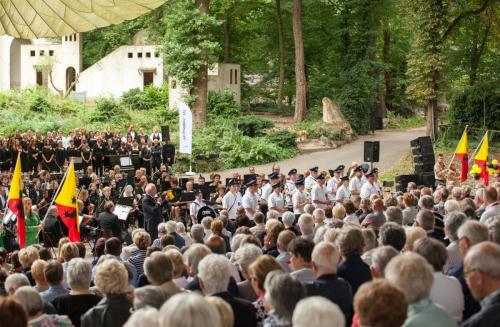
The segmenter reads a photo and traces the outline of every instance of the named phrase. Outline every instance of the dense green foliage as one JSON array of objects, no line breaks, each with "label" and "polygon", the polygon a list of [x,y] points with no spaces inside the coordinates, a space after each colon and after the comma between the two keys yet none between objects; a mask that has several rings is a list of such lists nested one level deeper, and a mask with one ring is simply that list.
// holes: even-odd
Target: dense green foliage
[{"label": "dense green foliage", "polygon": [[267,119],[255,116],[244,116],[237,119],[237,123],[236,125],[239,130],[245,135],[250,137],[261,136],[265,134],[265,129],[273,128],[274,126],[273,122]]},{"label": "dense green foliage", "polygon": [[449,119],[452,126],[456,126],[458,130],[462,130],[466,124],[473,127],[498,130],[500,125],[500,86],[495,82],[483,82],[472,86],[468,86],[454,93],[450,100],[450,104]]},{"label": "dense green foliage", "polygon": [[219,117],[234,119],[239,116],[240,112],[240,107],[234,100],[234,92],[229,90],[225,90],[222,92],[218,92],[210,91],[208,95],[208,105],[207,110],[208,120],[211,121],[216,118]]},{"label": "dense green foliage", "polygon": [[144,91],[139,88],[131,89],[123,94],[121,98],[121,102],[130,109],[135,110],[161,109],[165,110],[168,105],[168,85],[165,84],[161,87],[155,87],[154,85],[150,85],[145,88]]}]

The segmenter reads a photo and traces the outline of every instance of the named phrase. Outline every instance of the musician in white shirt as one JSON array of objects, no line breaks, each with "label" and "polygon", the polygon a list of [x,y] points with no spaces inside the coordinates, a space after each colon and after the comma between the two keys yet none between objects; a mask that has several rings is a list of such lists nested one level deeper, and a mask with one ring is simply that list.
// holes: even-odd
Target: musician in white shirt
[{"label": "musician in white shirt", "polygon": [[257,193],[257,181],[254,179],[246,183],[247,189],[242,199],[242,205],[245,210],[246,214],[249,218],[251,220],[253,220],[254,216],[257,211],[259,204],[259,197]]},{"label": "musician in white shirt", "polygon": [[377,186],[375,184],[375,178],[373,173],[370,173],[366,175],[367,181],[361,188],[360,197],[363,199],[369,199],[372,194],[376,194],[379,195],[379,190]]},{"label": "musician in white shirt", "polygon": [[359,166],[355,168],[353,178],[350,180],[349,185],[349,191],[350,191],[352,195],[360,195],[362,185],[362,181],[361,178],[363,174],[363,170],[361,166]]},{"label": "musician in white shirt", "polygon": [[320,174],[316,179],[316,185],[314,185],[311,192],[311,196],[312,202],[315,207],[315,208],[319,208],[323,209],[327,206],[325,205],[330,205],[331,203],[328,199],[325,184],[325,178],[324,176]]},{"label": "musician in white shirt", "polygon": [[350,199],[351,195],[351,193],[348,186],[349,184],[349,177],[347,176],[342,176],[341,179],[341,183],[337,190],[336,195],[336,199],[335,197],[336,202],[338,202],[342,203],[345,199]]},{"label": "musician in white shirt", "polygon": [[229,190],[223,198],[222,203],[223,209],[227,210],[228,214],[228,219],[235,220],[236,218],[236,214],[237,208],[242,205],[242,198],[239,192],[240,187],[239,180],[235,179],[231,179],[228,184],[229,186]]},{"label": "musician in white shirt", "polygon": [[316,179],[318,175],[318,167],[316,166],[314,167],[312,167],[308,170],[310,171],[310,175],[306,177],[305,182],[305,189],[308,190],[312,189],[316,181]]},{"label": "musician in white shirt", "polygon": [[274,172],[268,175],[268,177],[270,182],[265,185],[262,189],[261,199],[261,203],[266,204],[267,204],[268,200],[268,198],[273,191],[272,186],[275,184],[279,183],[279,179],[280,177],[278,173]]},{"label": "musician in white shirt", "polygon": [[299,216],[305,212],[304,209],[305,205],[310,203],[310,201],[308,197],[308,195],[305,191],[304,179],[300,179],[295,182],[296,188],[297,186],[296,192],[292,195],[293,211],[297,222]]},{"label": "musician in white shirt", "polygon": [[269,210],[274,210],[278,212],[279,212],[279,217],[281,217],[282,213],[288,211],[284,195],[281,192],[281,184],[277,184],[273,185],[273,191],[271,195],[269,196],[268,201],[268,206]]},{"label": "musician in white shirt", "polygon": [[203,199],[203,194],[200,190],[195,193],[195,200],[191,203],[190,208],[190,214],[191,220],[193,225],[197,223],[197,218],[198,212],[202,207],[206,206],[206,204]]},{"label": "musician in white shirt", "polygon": [[296,187],[295,183],[297,179],[297,169],[293,169],[288,172],[289,179],[286,183],[287,188],[288,192],[288,196],[291,198],[296,189]]},{"label": "musician in white shirt", "polygon": [[327,190],[328,198],[331,200],[335,200],[335,195],[338,188],[340,184],[340,178],[342,177],[342,173],[345,167],[344,165],[339,165],[335,170],[331,171],[330,171],[332,175],[330,179],[328,180],[326,188]]}]

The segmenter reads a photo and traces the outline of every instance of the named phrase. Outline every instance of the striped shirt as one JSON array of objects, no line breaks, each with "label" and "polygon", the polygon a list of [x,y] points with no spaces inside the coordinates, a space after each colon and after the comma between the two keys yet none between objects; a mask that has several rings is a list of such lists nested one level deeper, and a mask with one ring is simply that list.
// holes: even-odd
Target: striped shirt
[{"label": "striped shirt", "polygon": [[137,274],[137,277],[141,276],[144,272],[143,270],[143,266],[146,256],[147,250],[140,250],[140,249],[136,251],[129,257],[128,262],[134,266],[136,270]]}]

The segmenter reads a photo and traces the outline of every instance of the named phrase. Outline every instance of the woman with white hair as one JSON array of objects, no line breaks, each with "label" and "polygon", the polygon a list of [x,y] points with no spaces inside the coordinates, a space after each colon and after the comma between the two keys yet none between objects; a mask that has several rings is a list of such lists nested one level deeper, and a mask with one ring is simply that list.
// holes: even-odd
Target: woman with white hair
[{"label": "woman with white hair", "polygon": [[115,259],[109,259],[97,265],[95,281],[97,288],[105,297],[94,307],[85,313],[81,319],[81,326],[88,327],[98,326],[115,327],[120,327],[128,320],[132,306],[127,294],[129,290],[128,283],[128,273],[124,264]]},{"label": "woman with white hair", "polygon": [[266,292],[264,301],[270,309],[268,312],[268,317],[264,320],[263,325],[265,327],[283,327],[291,325],[293,312],[298,301],[305,297],[306,293],[305,289],[299,281],[293,278],[289,274],[278,271],[272,271],[266,276],[265,285]]},{"label": "woman with white hair", "polygon": [[432,266],[419,254],[409,252],[402,255],[396,256],[390,261],[385,270],[385,278],[404,293],[408,304],[408,315],[404,325],[405,326],[448,327],[454,327],[458,325],[449,314],[440,307],[435,305],[430,299],[430,293],[434,280]]},{"label": "woman with white hair", "polygon": [[138,310],[133,313],[123,327],[155,327],[159,326],[158,317],[159,319],[159,313],[157,309],[151,307],[148,307]]},{"label": "woman with white hair", "polygon": [[28,286],[23,286],[16,290],[14,295],[15,299],[21,303],[24,307],[28,315],[28,326],[72,326],[72,323],[67,316],[52,315],[48,315],[43,313],[44,303],[38,291],[34,287]]},{"label": "woman with white hair", "polygon": [[80,323],[81,316],[90,309],[99,303],[101,297],[89,291],[92,275],[92,267],[91,263],[81,258],[74,258],[69,261],[67,268],[67,274],[68,284],[71,289],[69,294],[57,297],[52,303],[59,314],[69,316],[73,324],[78,327]]},{"label": "woman with white hair", "polygon": [[246,244],[237,250],[234,256],[235,261],[238,268],[244,279],[245,280],[238,283],[238,291],[239,297],[252,302],[256,301],[258,297],[253,288],[250,279],[249,273],[249,269],[250,265],[262,255],[262,250],[258,247],[252,244]]},{"label": "woman with white hair", "polygon": [[285,228],[285,230],[288,230],[292,232],[296,235],[300,235],[299,231],[297,229],[294,225],[295,221],[295,216],[292,212],[288,211],[282,214],[282,222]]},{"label": "woman with white hair", "polygon": [[171,298],[161,307],[159,317],[159,327],[197,327],[201,326],[206,327],[221,327],[221,318],[215,306],[210,303],[204,298],[196,293],[179,293]]},{"label": "woman with white hair", "polygon": [[345,327],[345,319],[344,315],[338,306],[338,305],[323,297],[319,296],[312,296],[301,300],[297,304],[293,313],[292,323],[294,327]]}]

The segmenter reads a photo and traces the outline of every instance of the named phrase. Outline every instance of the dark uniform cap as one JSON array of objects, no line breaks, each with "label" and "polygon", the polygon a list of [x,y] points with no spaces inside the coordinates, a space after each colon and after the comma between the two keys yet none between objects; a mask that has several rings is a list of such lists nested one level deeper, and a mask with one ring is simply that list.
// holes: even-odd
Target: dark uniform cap
[{"label": "dark uniform cap", "polygon": [[349,178],[348,176],[347,176],[342,176],[340,179],[342,182],[350,179]]},{"label": "dark uniform cap", "polygon": [[229,186],[234,185],[240,185],[240,181],[237,179],[233,179],[235,178],[231,179],[228,183]]},{"label": "dark uniform cap", "polygon": [[374,177],[374,176],[373,172],[371,172],[365,175],[366,178],[373,177]]},{"label": "dark uniform cap", "polygon": [[296,186],[303,185],[305,184],[305,180],[302,178],[297,180],[296,179],[295,184]]},{"label": "dark uniform cap", "polygon": [[277,172],[273,172],[269,174],[268,175],[269,179],[275,179],[279,178],[279,174]]},{"label": "dark uniform cap", "polygon": [[363,170],[363,168],[361,166],[357,166],[354,170],[354,172],[362,172]]},{"label": "dark uniform cap", "polygon": [[292,175],[297,174],[297,169],[292,169],[288,172],[288,176]]},{"label": "dark uniform cap", "polygon": [[311,167],[309,170],[311,171],[318,172],[318,166],[313,166],[315,167]]},{"label": "dark uniform cap", "polygon": [[257,181],[254,179],[250,180],[248,183],[247,181],[246,187],[258,186],[257,185]]},{"label": "dark uniform cap", "polygon": [[273,190],[277,188],[281,188],[281,186],[282,188],[281,183],[277,183],[277,184],[272,185],[272,188]]},{"label": "dark uniform cap", "polygon": [[340,165],[336,168],[335,168],[334,172],[342,172],[345,168],[345,166],[344,165]]},{"label": "dark uniform cap", "polygon": [[317,176],[316,179],[320,179],[321,180],[325,179],[325,176],[322,174],[321,174]]}]

